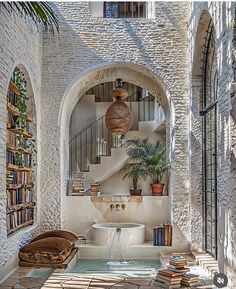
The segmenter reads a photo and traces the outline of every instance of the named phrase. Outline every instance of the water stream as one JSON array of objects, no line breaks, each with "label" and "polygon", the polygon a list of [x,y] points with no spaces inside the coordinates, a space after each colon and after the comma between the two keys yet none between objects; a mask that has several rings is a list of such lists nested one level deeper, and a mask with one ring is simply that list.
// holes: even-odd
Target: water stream
[{"label": "water stream", "polygon": [[[119,263],[123,264],[127,263],[126,260],[124,249],[125,249],[121,244],[120,240],[121,236],[122,230],[120,223],[121,212],[118,208],[115,208],[111,209],[113,224],[116,229],[113,234],[111,243],[109,249],[109,258],[108,265],[114,265],[114,260],[118,259],[120,261],[115,261],[116,265]],[[114,255],[114,250],[117,253],[115,254]]]}]

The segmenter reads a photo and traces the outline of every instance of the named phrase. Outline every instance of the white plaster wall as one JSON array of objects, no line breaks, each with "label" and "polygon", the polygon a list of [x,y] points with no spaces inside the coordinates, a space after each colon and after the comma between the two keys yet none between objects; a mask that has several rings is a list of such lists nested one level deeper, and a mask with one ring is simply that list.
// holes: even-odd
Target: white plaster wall
[{"label": "white plaster wall", "polygon": [[97,119],[96,106],[93,95],[84,95],[76,105],[71,116],[70,123],[70,140],[74,137],[80,132],[86,128],[93,122]]},{"label": "white plaster wall", "polygon": [[[21,18],[16,15],[10,15],[1,8],[0,15],[0,62],[1,66],[0,79],[0,162],[0,245],[0,281],[4,278],[17,266],[19,249],[31,239],[38,230],[38,226],[40,222],[40,171],[41,156],[40,143],[40,124],[41,120],[40,109],[41,68],[41,37],[36,28],[31,22]],[[12,235],[7,238],[6,221],[6,193],[5,189],[6,181],[6,98],[10,78],[14,69],[18,65],[23,66],[27,73],[33,90],[28,92],[33,95],[36,108],[37,124],[37,152],[38,150],[37,161],[37,212],[35,225],[21,230]]]},{"label": "white plaster wall", "polygon": [[[123,177],[127,171],[128,168],[126,164],[118,171],[115,170],[114,163],[119,164],[122,160],[118,158],[116,159],[112,158],[112,163],[108,164],[110,167],[110,172],[114,172],[114,174],[111,174],[109,178],[106,179],[101,182],[101,190],[102,194],[109,195],[125,195],[129,194],[129,189],[133,187],[133,183],[131,178],[127,178],[123,179]],[[150,142],[155,143],[159,140],[165,147],[165,141],[163,133],[156,133],[154,130],[155,122],[139,122],[139,130],[127,133],[125,140],[132,139],[137,137],[144,138],[148,137]],[[139,181],[139,187],[142,188],[142,195],[152,195],[150,186],[151,180],[149,179],[145,180],[141,179]],[[164,194],[168,195],[167,187],[167,183],[164,189]],[[102,170],[104,166],[100,165],[101,166],[97,165],[98,169]],[[124,147],[123,150],[127,150]]]}]

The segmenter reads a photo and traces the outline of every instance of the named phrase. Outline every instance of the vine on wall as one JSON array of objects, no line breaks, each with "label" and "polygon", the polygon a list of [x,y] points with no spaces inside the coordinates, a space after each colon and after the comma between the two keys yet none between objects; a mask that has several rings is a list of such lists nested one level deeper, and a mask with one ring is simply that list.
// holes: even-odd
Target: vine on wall
[{"label": "vine on wall", "polygon": [[[32,137],[25,139],[24,136],[25,131],[26,133],[27,126],[27,124],[26,126],[28,116],[27,113],[27,99],[28,101],[27,92],[27,88],[26,90],[27,83],[22,72],[18,67],[14,71],[14,78],[13,80],[19,89],[19,94],[17,98],[17,106],[19,113],[17,120],[18,131],[17,138],[20,147],[27,150],[31,152],[32,156],[33,161],[34,160],[33,156],[35,156],[37,152],[36,147],[36,140]],[[16,157],[16,161],[18,166],[22,167],[23,165],[23,153],[19,152],[17,152]],[[34,166],[37,163],[33,163]]]}]

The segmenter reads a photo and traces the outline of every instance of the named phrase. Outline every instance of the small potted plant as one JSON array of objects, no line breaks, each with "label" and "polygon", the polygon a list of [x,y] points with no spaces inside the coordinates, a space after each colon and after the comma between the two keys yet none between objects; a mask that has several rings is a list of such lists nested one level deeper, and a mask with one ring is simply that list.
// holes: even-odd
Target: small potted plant
[{"label": "small potted plant", "polygon": [[138,188],[138,181],[140,177],[144,177],[142,165],[141,163],[137,163],[133,164],[130,164],[129,170],[128,171],[124,176],[123,178],[129,177],[132,178],[133,182],[133,188],[130,188],[130,195],[141,195],[142,191],[142,189],[140,188]]},{"label": "small potted plant", "polygon": [[138,187],[138,181],[141,177],[145,180],[148,176],[148,172],[146,169],[145,164],[142,160],[144,143],[145,143],[145,140],[138,138],[137,139],[129,140],[127,142],[127,153],[129,157],[129,161],[130,163],[128,172],[125,174],[123,178],[129,177],[133,179],[133,188],[130,189],[130,195],[141,195],[142,191],[142,189]]},{"label": "small potted plant", "polygon": [[151,187],[153,195],[158,196],[163,195],[163,189],[164,185],[160,183],[164,173],[168,167],[166,160],[166,154],[164,146],[158,141],[154,144],[149,142],[148,138],[138,138],[127,141],[127,153],[129,156],[130,161],[134,162],[133,166],[127,174],[128,175],[133,175],[138,168],[140,174],[137,176],[140,177],[140,176],[145,180],[148,176],[152,181]]},{"label": "small potted plant", "polygon": [[151,186],[152,190],[152,194],[155,196],[162,196],[163,192],[164,184],[161,183],[161,180],[164,173],[168,168],[168,165],[166,161],[166,154],[165,150],[163,146],[160,142],[156,142],[155,144],[150,143],[149,146],[146,157],[146,168],[148,172],[148,174],[152,181]]}]

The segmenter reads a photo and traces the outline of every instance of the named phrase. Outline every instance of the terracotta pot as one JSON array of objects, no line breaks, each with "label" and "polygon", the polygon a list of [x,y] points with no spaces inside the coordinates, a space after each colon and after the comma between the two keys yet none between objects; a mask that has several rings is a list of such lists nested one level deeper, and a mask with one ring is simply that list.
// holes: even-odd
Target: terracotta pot
[{"label": "terracotta pot", "polygon": [[152,183],[154,184],[150,184],[151,188],[152,188],[152,192],[153,196],[163,196],[163,192],[164,184],[156,183]]},{"label": "terracotta pot", "polygon": [[142,191],[142,189],[130,189],[130,195],[141,195]]}]

